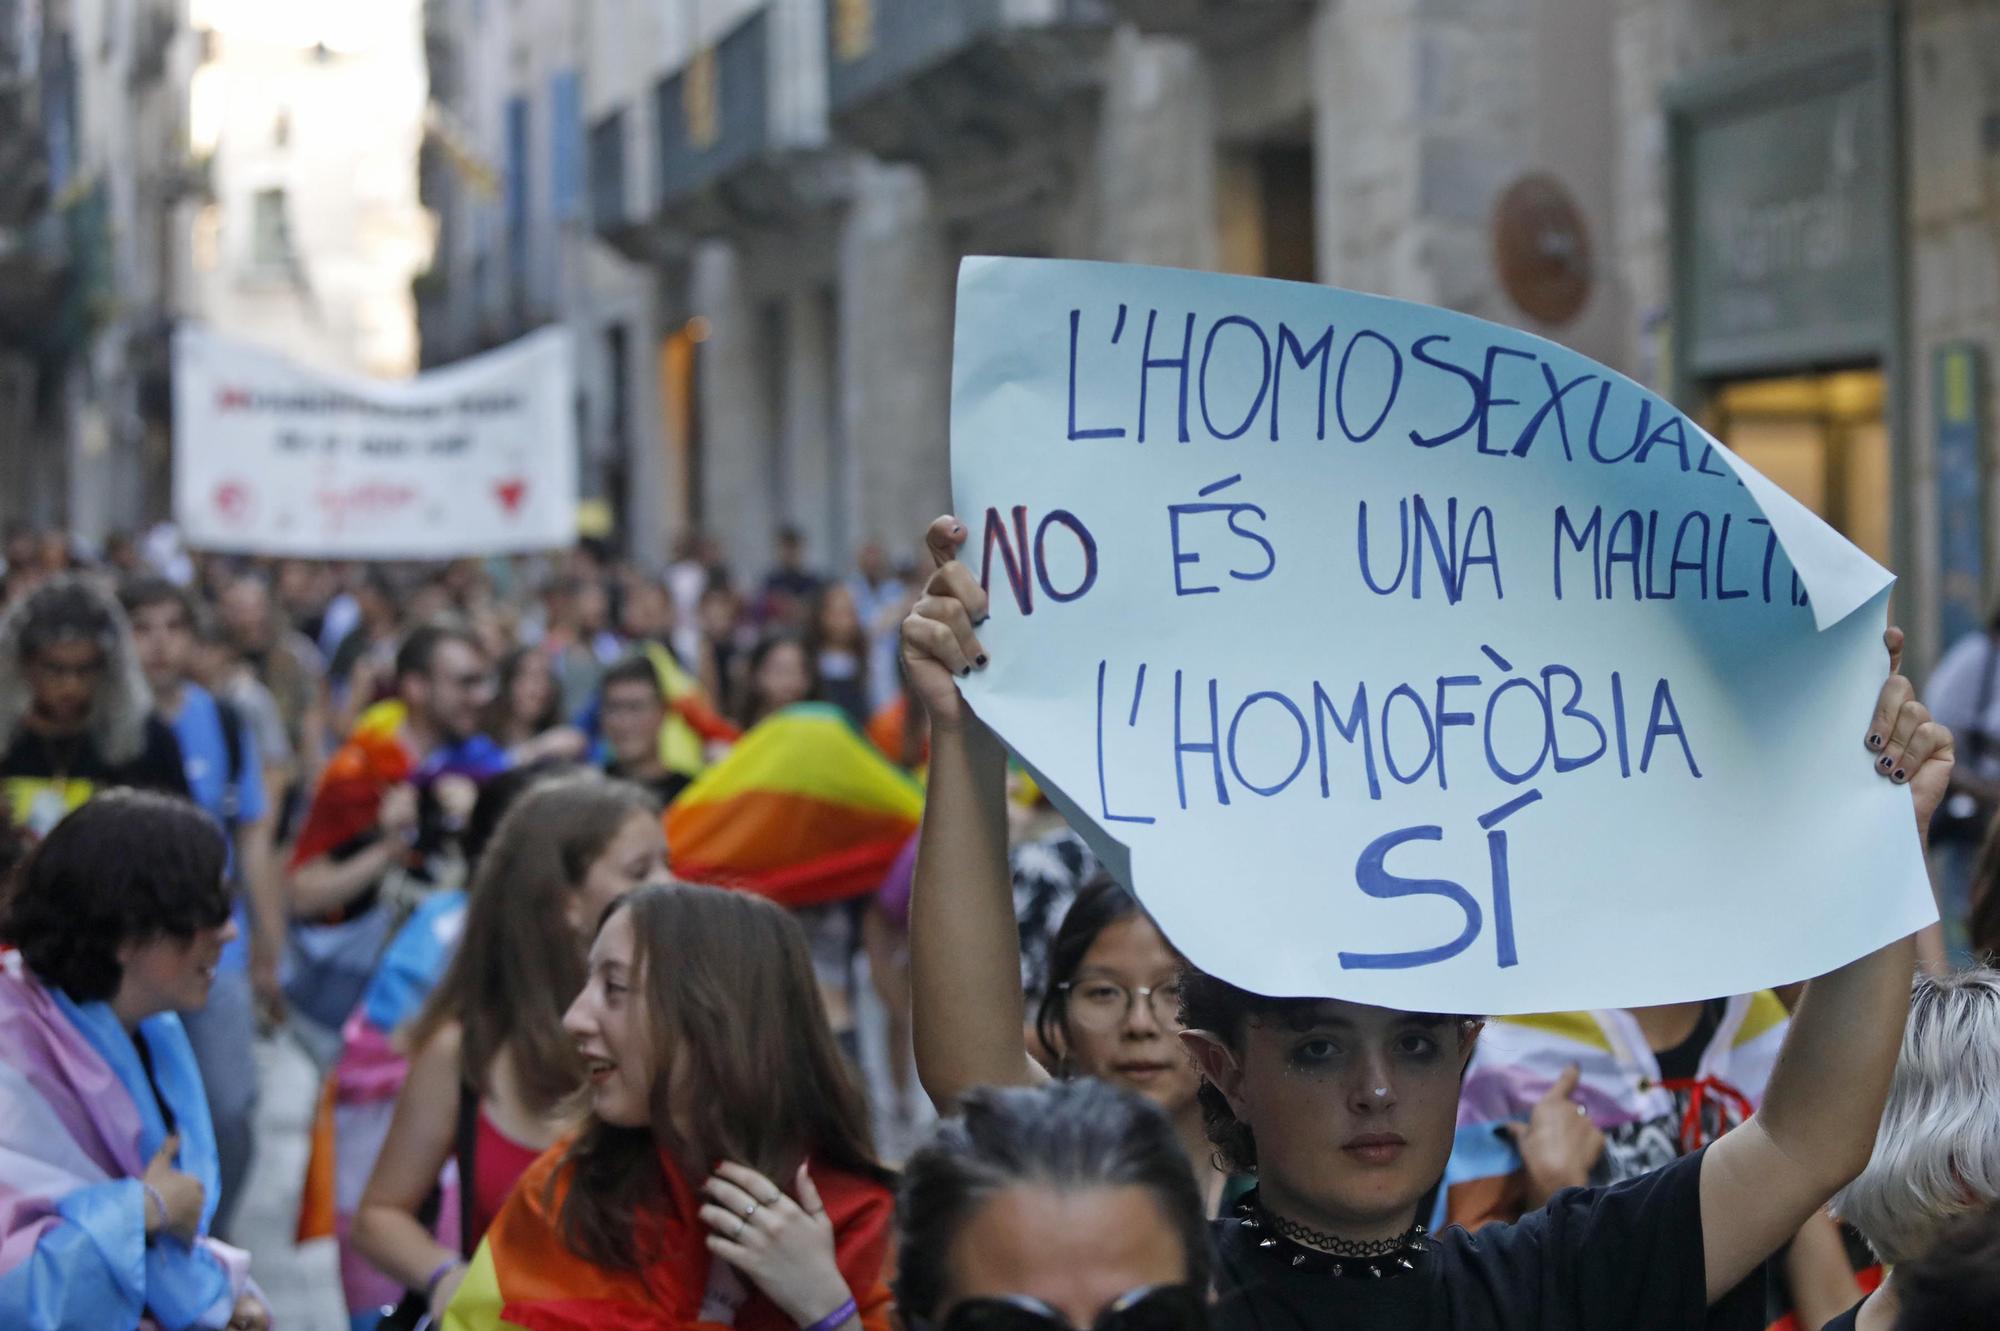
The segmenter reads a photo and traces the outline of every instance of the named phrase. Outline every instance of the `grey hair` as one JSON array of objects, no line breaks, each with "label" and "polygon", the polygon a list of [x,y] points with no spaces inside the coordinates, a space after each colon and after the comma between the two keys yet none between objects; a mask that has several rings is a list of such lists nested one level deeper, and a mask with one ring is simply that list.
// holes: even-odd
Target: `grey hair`
[{"label": "grey hair", "polygon": [[140,669],[128,621],[115,597],[84,575],[66,573],[41,584],[0,616],[0,737],[16,734],[32,700],[26,670],[28,654],[46,643],[70,639],[94,640],[103,652],[104,667],[91,708],[89,732],[103,761],[115,767],[133,761],[145,750],[145,723],[153,708],[152,693]]},{"label": "grey hair", "polygon": [[1917,975],[1899,1058],[1871,1160],[1863,1173],[1833,1198],[1832,1210],[1859,1230],[1884,1262],[1900,1263],[1921,1258],[1954,1218],[2000,1199],[2000,970],[1981,966],[1945,975]]}]

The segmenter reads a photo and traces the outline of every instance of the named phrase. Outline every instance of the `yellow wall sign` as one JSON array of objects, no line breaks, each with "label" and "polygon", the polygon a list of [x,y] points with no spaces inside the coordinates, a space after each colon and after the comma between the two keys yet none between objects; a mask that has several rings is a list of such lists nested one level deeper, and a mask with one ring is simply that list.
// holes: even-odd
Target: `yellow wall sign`
[{"label": "yellow wall sign", "polygon": [[835,29],[834,35],[836,56],[844,62],[852,62],[865,56],[875,47],[874,0],[836,0],[834,9]]},{"label": "yellow wall sign", "polygon": [[720,135],[719,79],[713,47],[700,51],[690,60],[684,75],[683,98],[688,144],[699,151],[713,146]]}]

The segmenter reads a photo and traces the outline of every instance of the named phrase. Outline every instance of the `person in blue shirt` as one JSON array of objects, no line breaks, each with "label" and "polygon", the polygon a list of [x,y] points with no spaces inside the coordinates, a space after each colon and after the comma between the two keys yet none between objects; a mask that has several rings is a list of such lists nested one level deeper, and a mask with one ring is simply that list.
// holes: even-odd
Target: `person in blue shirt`
[{"label": "person in blue shirt", "polygon": [[183,589],[158,576],[141,576],[125,585],[121,597],[132,625],[137,657],[153,693],[156,715],[172,728],[179,743],[193,800],[228,834],[230,881],[242,887],[235,900],[236,937],[224,948],[207,1007],[182,1017],[197,1058],[216,1131],[222,1192],[218,1228],[223,1229],[241,1193],[251,1156],[258,1079],[253,1054],[258,1005],[275,1014],[284,1003],[278,975],[288,924],[282,879],[272,856],[273,824],[262,777],[259,745],[246,719],[189,678],[195,644],[193,603]]}]

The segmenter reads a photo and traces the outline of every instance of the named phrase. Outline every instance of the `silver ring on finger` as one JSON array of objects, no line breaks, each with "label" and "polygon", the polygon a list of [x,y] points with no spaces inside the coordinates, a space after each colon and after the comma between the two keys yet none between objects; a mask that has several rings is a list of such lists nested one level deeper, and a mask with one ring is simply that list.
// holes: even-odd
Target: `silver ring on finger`
[{"label": "silver ring on finger", "polygon": [[732,1237],[732,1241],[740,1241],[748,1226],[748,1220],[739,1217],[738,1227]]},{"label": "silver ring on finger", "polygon": [[743,1219],[747,1222],[752,1218],[758,1209],[758,1204],[753,1200],[742,1214]]},{"label": "silver ring on finger", "polygon": [[1580,1117],[1587,1117],[1588,1112],[1585,1106],[1579,1104],[1574,1106],[1576,1114]]}]

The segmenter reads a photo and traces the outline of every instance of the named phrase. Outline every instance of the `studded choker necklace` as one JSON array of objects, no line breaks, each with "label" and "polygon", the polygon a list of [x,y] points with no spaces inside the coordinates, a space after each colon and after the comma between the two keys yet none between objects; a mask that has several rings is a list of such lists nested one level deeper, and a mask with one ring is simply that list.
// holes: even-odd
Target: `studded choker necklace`
[{"label": "studded choker necklace", "polygon": [[1427,1228],[1421,1223],[1390,1239],[1356,1241],[1318,1231],[1265,1210],[1253,1192],[1238,1203],[1234,1211],[1242,1227],[1254,1235],[1255,1246],[1291,1267],[1306,1272],[1344,1278],[1381,1279],[1412,1272],[1428,1250]]}]

